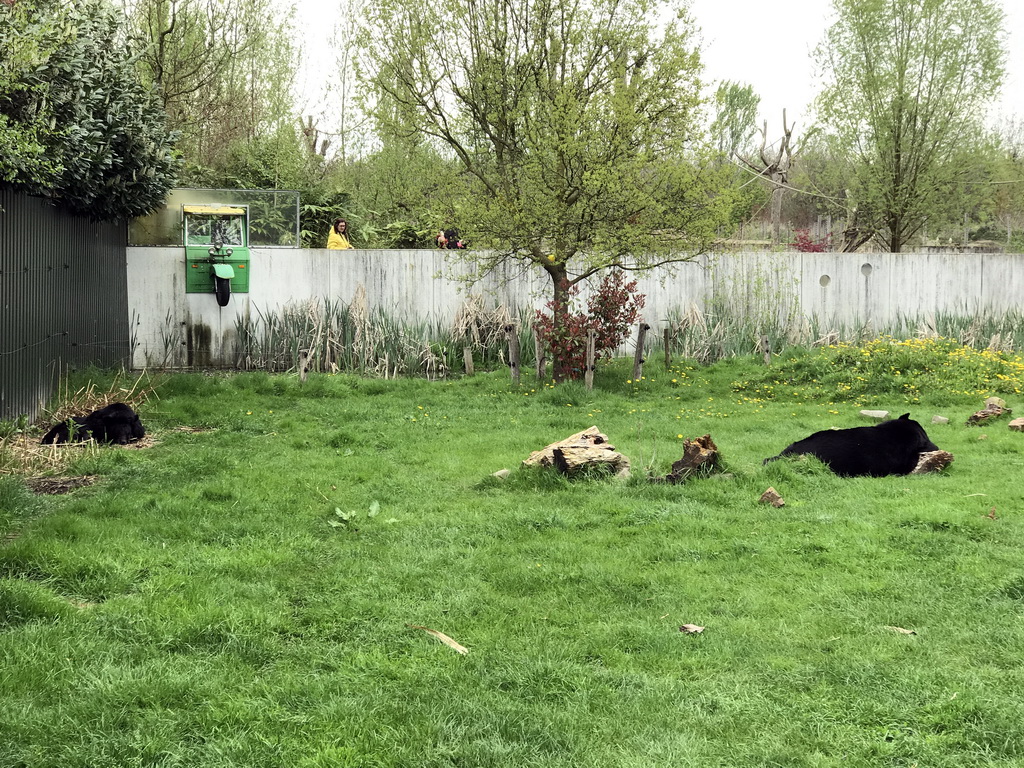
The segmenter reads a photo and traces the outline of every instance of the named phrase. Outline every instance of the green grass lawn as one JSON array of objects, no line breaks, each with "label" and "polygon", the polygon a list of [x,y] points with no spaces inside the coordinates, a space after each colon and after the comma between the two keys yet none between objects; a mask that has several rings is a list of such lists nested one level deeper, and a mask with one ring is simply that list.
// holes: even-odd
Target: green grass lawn
[{"label": "green grass lawn", "polygon": [[[442,382],[313,375],[304,386],[287,375],[170,375],[140,412],[157,444],[143,450],[104,448],[73,463],[73,474],[99,475],[98,483],[62,496],[33,496],[15,476],[0,477],[0,764],[3,768],[161,766],[423,766],[984,766],[1024,764],[1024,528],[1021,521],[1024,436],[1000,423],[966,428],[963,421],[982,405],[985,381],[851,394],[847,400],[809,356],[766,371],[748,359],[702,368],[648,364],[643,381],[631,382],[624,360],[600,369],[593,393],[575,384],[551,388],[526,375],[518,388],[501,372]],[[842,480],[810,460],[760,461],[817,429],[863,425],[861,406],[912,414],[956,461],[940,475]],[[518,466],[531,451],[596,424],[633,463],[634,479],[573,481]],[[726,473],[675,486],[646,483],[644,474],[666,475],[686,439],[708,433],[721,449]],[[410,624],[436,629],[469,648],[463,656]],[[778,510],[757,501],[769,485],[787,501]],[[1000,390],[1011,408],[1024,409],[1012,387]],[[698,635],[679,631],[688,622],[707,628]],[[503,467],[514,471],[504,482],[490,475]],[[934,413],[951,418],[948,425],[930,425]]]}]

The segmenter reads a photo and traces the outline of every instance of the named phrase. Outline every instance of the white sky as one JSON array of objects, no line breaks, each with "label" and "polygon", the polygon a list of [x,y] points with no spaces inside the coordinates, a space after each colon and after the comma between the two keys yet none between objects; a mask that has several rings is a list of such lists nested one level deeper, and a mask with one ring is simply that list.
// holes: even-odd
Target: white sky
[{"label": "white sky", "polygon": [[[827,0],[690,0],[691,13],[701,33],[705,80],[711,83],[728,80],[750,85],[761,98],[761,120],[768,120],[769,136],[781,131],[782,108],[786,108],[789,124],[796,122],[796,135],[808,127],[809,115],[807,107],[819,90],[812,53],[825,34],[832,4]],[[339,23],[341,0],[297,0],[299,29],[312,32],[303,41],[309,52],[306,82],[300,86],[304,92],[312,94],[306,113],[320,113],[323,107],[323,84],[335,61],[326,44],[332,23]],[[1024,0],[999,0],[1005,10],[1008,53],[1007,76],[993,116],[1024,117]],[[329,126],[331,110],[327,108],[324,123]]]},{"label": "white sky", "polygon": [[[788,123],[798,122],[796,134],[807,128],[809,116],[807,107],[819,91],[813,53],[830,23],[832,4],[829,0],[785,0],[778,2],[763,0],[691,0],[691,13],[702,32],[705,78],[711,81],[730,80],[750,85],[761,98],[761,119],[769,120],[769,135],[781,132],[782,110],[786,109]],[[1024,0],[1000,0],[1004,10],[1008,52],[1007,75],[996,109],[1007,116],[1024,115]]]}]

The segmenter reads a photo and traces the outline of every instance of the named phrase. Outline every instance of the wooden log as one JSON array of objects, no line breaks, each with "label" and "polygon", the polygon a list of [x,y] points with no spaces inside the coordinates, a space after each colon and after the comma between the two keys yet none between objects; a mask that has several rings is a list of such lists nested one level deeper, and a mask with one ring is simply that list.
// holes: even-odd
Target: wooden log
[{"label": "wooden log", "polygon": [[532,452],[528,458],[521,463],[525,466],[554,467],[564,474],[574,475],[588,467],[602,467],[621,477],[629,477],[630,465],[628,458],[617,452],[597,426],[592,426],[565,439],[551,444],[540,450]]},{"label": "wooden log", "polygon": [[642,366],[645,361],[643,354],[646,335],[651,326],[641,321],[638,327],[638,333],[635,352],[632,378],[635,382],[640,379],[642,375]]},{"label": "wooden log", "polygon": [[300,384],[306,382],[309,362],[308,351],[304,349],[299,351],[298,360],[298,365]]},{"label": "wooden log", "polygon": [[585,363],[585,386],[587,390],[592,390],[596,359],[596,332],[593,330],[588,330],[587,335],[587,339]]},{"label": "wooden log", "polygon": [[546,375],[546,358],[544,345],[535,326],[533,329],[533,335],[535,348],[536,374],[538,380],[544,380]]},{"label": "wooden log", "polygon": [[771,349],[769,343],[768,337],[766,334],[762,334],[760,338],[760,351],[762,352],[765,366],[770,366],[771,362]]},{"label": "wooden log", "polygon": [[509,325],[504,328],[508,334],[509,352],[509,361],[511,372],[512,382],[517,385],[520,383],[520,342],[514,325]]},{"label": "wooden log", "polygon": [[465,372],[466,376],[472,376],[474,373],[474,366],[472,350],[470,346],[464,346],[463,352]]}]

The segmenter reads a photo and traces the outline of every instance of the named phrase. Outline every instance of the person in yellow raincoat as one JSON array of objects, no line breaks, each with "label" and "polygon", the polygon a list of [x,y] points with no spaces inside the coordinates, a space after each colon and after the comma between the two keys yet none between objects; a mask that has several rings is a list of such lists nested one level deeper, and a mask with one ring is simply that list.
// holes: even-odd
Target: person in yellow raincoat
[{"label": "person in yellow raincoat", "polygon": [[340,218],[335,220],[328,237],[327,248],[333,250],[339,250],[354,249],[350,241],[346,220]]}]

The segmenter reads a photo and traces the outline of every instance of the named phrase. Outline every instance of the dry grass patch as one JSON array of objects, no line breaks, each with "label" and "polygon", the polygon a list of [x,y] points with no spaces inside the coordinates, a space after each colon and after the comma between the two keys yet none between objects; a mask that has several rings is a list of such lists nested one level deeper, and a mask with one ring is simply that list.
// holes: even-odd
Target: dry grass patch
[{"label": "dry grass patch", "polygon": [[58,392],[54,405],[44,411],[44,415],[40,420],[46,427],[74,416],[83,416],[113,403],[119,402],[124,403],[137,411],[140,405],[155,397],[158,383],[146,370],[132,378],[128,371],[117,373],[109,387],[100,390],[93,382],[72,391],[66,380]]},{"label": "dry grass patch", "polygon": [[[156,390],[159,382],[147,372],[136,375],[128,372],[116,373],[108,387],[99,387],[93,382],[73,390],[67,383],[63,384],[53,404],[45,409],[35,425],[38,429],[20,430],[0,437],[0,474],[17,474],[40,480],[59,479],[72,462],[84,457],[94,457],[100,446],[93,440],[72,443],[41,445],[39,436],[54,424],[76,416],[83,416],[113,403],[122,402],[135,410],[152,398],[157,398]],[[151,434],[123,447],[137,450],[151,447],[158,442]],[[42,493],[62,493],[67,491],[36,491]]]},{"label": "dry grass patch", "polygon": [[94,456],[98,448],[98,444],[92,440],[74,443],[44,445],[40,444],[38,435],[20,433],[0,440],[0,473],[35,476],[54,475],[62,473],[72,461],[85,456]]}]

